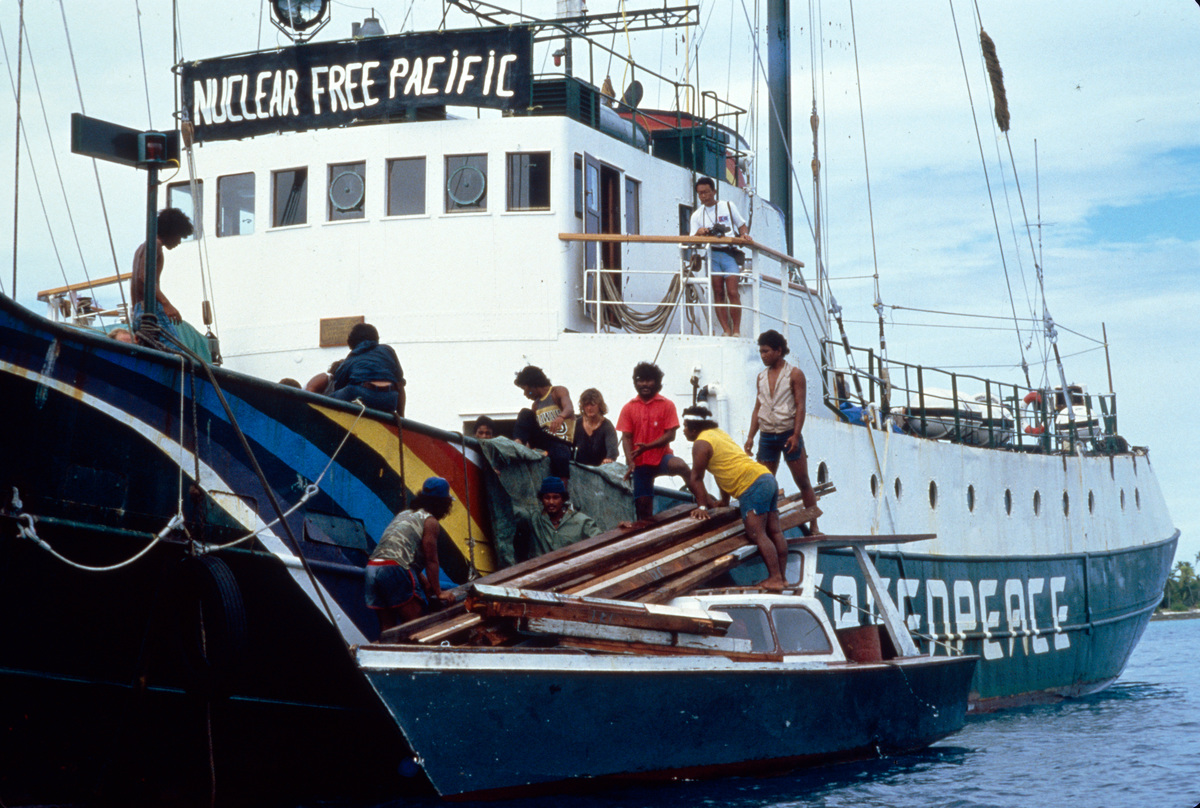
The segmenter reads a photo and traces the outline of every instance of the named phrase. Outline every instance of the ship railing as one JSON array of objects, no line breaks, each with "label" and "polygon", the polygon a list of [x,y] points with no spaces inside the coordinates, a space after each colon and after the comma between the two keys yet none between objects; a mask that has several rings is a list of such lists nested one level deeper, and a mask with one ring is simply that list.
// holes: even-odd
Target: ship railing
[{"label": "ship railing", "polygon": [[743,335],[775,328],[785,334],[796,326],[808,334],[824,335],[824,319],[817,291],[804,283],[802,261],[755,242],[716,237],[559,233],[560,241],[582,245],[579,258],[584,291],[579,301],[596,332],[671,333],[694,335],[720,335],[709,274],[709,248],[714,245],[738,246],[747,256],[738,281]]},{"label": "ship railing", "polygon": [[823,390],[825,404],[845,421],[882,428],[886,419],[895,429],[936,440],[1015,451],[1048,453],[1086,451],[1117,453],[1125,450],[1128,444],[1118,435],[1116,393],[1091,394],[1081,385],[1070,385],[1066,393],[1058,387],[1035,388],[993,380],[984,377],[881,358],[873,348],[850,347],[853,360],[840,367],[831,358],[844,350],[840,342],[825,340]]},{"label": "ship railing", "polygon": [[44,290],[37,293],[37,299],[47,305],[47,317],[55,322],[87,327],[94,327],[99,324],[129,323],[129,308],[123,294],[120,302],[106,307],[100,304],[96,291],[130,281],[132,273],[120,273],[115,275]]}]

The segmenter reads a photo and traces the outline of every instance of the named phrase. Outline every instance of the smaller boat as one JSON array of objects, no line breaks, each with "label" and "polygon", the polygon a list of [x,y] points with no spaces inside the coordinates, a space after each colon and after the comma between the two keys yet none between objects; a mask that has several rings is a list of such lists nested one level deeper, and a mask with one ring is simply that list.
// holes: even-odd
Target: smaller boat
[{"label": "smaller boat", "polygon": [[1015,431],[1015,422],[1012,411],[997,396],[981,394],[969,396],[946,389],[926,387],[917,395],[910,394],[910,405],[901,408],[895,415],[896,422],[902,429],[916,435],[935,440],[944,440],[976,446],[1001,447],[1010,443]]},{"label": "smaller boat", "polygon": [[[920,655],[863,546],[907,537],[875,536],[792,540],[788,578],[797,588],[782,594],[747,588],[698,590],[662,605],[534,591],[475,582],[467,594],[467,610],[479,618],[507,617],[522,639],[511,647],[375,644],[357,648],[357,662],[387,706],[432,785],[442,797],[501,798],[563,789],[576,781],[668,780],[745,773],[775,773],[802,766],[916,750],[962,728],[976,657]],[[836,632],[816,596],[820,579],[815,567],[819,548],[850,545],[874,593],[879,623]]]}]

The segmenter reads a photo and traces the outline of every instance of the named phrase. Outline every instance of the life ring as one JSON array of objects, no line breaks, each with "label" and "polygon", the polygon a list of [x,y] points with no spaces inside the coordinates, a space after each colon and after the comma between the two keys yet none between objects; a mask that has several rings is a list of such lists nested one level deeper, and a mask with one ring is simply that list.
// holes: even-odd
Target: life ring
[{"label": "life ring", "polygon": [[181,562],[176,589],[177,607],[175,611],[177,622],[172,629],[179,643],[188,689],[209,695],[224,695],[235,680],[249,643],[247,619],[241,592],[233,572],[222,559],[209,555],[187,557]]},{"label": "life ring", "polygon": [[1027,393],[1023,399],[1024,404],[1035,404],[1040,406],[1042,399],[1041,391],[1034,390]]},{"label": "life ring", "polygon": [[1045,430],[1045,425],[1027,425],[1024,430],[1026,434],[1035,435],[1040,435],[1044,434]]}]

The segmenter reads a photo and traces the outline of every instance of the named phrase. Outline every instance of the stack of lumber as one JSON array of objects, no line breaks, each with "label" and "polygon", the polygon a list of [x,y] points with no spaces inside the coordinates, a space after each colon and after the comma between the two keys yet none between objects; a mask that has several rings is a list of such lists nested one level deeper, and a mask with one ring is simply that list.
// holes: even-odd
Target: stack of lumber
[{"label": "stack of lumber", "polygon": [[[559,623],[617,626],[646,633],[631,641],[640,645],[737,651],[732,645],[696,640],[715,635],[711,629],[673,614],[633,604],[663,604],[708,583],[752,555],[756,547],[746,535],[738,510],[728,507],[712,509],[708,520],[691,519],[692,504],[685,504],[658,514],[644,527],[613,530],[491,574],[454,590],[455,603],[440,611],[385,631],[382,642],[428,645],[510,645],[532,634],[560,636],[565,641],[579,626],[563,626]],[[821,514],[816,506],[805,508],[797,496],[780,499],[780,523],[784,530],[809,522]],[[831,492],[834,487],[828,483],[817,488],[818,496]]]}]

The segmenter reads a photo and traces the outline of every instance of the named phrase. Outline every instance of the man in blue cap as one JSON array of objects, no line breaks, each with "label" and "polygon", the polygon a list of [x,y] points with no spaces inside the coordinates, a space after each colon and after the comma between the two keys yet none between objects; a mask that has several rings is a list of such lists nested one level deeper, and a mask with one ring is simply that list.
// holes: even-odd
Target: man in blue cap
[{"label": "man in blue cap", "polygon": [[383,631],[427,613],[431,601],[437,603],[447,600],[440,588],[438,550],[439,522],[450,512],[453,502],[448,481],[439,477],[427,478],[420,492],[412,499],[409,509],[400,512],[385,529],[368,562],[365,575],[365,591],[366,605],[377,613]]},{"label": "man in blue cap", "polygon": [[569,507],[569,497],[563,479],[553,476],[549,476],[543,479],[537,496],[542,508],[536,514],[520,507],[514,507],[514,512],[529,534],[529,557],[536,557],[600,533],[600,527],[588,516]]}]

